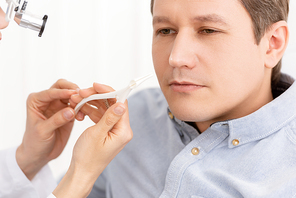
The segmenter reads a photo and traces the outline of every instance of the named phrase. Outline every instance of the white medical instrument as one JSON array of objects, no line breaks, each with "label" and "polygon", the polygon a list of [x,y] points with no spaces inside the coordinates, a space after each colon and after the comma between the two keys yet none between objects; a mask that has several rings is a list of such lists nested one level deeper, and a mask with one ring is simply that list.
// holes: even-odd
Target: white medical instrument
[{"label": "white medical instrument", "polygon": [[84,98],[80,103],[79,102],[75,108],[75,114],[77,114],[82,106],[86,103],[93,100],[106,99],[112,98],[116,98],[117,100],[117,102],[121,102],[124,103],[132,89],[134,89],[140,85],[143,82],[153,76],[150,73],[149,75],[143,76],[143,77],[132,80],[127,87],[117,91],[101,94],[96,94],[92,95],[87,98]]},{"label": "white medical instrument", "polygon": [[19,26],[33,30],[39,32],[38,36],[41,37],[44,31],[45,27],[48,17],[47,15],[42,16],[44,17],[37,16],[27,12],[26,11],[28,0],[6,0],[6,1],[8,5],[6,13],[6,21],[10,22],[11,20],[15,19]]}]

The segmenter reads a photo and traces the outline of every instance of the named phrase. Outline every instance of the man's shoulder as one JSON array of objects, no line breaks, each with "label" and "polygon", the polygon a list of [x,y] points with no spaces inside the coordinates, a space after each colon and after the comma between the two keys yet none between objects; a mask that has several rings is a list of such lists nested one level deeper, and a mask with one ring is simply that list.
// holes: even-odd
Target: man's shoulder
[{"label": "man's shoulder", "polygon": [[153,120],[160,118],[162,118],[167,115],[168,104],[160,88],[148,88],[143,90],[139,91],[131,96],[128,100],[129,111],[130,117],[137,118],[137,121],[138,120],[142,119],[146,121]]},{"label": "man's shoulder", "polygon": [[148,88],[140,90],[133,94],[129,97],[129,100],[134,100],[140,98],[144,99],[148,97],[162,97],[164,99],[163,93],[162,92],[160,88],[158,87],[151,87],[153,88]]}]

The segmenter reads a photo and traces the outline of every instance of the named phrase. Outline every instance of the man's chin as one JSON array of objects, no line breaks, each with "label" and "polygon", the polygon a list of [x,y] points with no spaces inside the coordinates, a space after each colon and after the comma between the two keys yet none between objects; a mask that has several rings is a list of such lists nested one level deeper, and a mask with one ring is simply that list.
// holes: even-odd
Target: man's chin
[{"label": "man's chin", "polygon": [[177,119],[188,122],[205,122],[212,119],[210,112],[206,111],[195,106],[189,106],[181,105],[178,107],[171,107],[170,105],[170,109],[172,113]]},{"label": "man's chin", "polygon": [[195,116],[193,111],[190,111],[192,112],[186,110],[185,108],[171,108],[171,111],[174,116],[175,117],[180,120],[188,122],[196,122],[196,114]]}]

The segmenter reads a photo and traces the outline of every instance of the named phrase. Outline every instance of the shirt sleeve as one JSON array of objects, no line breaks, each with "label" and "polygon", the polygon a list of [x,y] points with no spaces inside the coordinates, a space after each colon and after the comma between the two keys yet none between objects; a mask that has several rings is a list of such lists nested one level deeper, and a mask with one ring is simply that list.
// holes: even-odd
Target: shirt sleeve
[{"label": "shirt sleeve", "polygon": [[24,174],[18,165],[16,161],[16,156],[15,158],[17,148],[13,148],[11,149],[0,151],[0,197],[3,198],[29,198],[27,197],[34,198],[46,198],[53,191],[56,186],[56,182],[48,165],[44,166],[34,178],[31,182]]}]

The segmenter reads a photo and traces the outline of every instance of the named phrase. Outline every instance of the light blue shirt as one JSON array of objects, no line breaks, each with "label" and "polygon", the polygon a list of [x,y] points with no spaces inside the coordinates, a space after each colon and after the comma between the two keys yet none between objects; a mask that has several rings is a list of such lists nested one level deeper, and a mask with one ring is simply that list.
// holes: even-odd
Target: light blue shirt
[{"label": "light blue shirt", "polygon": [[[166,100],[159,89],[149,89],[140,92],[129,98],[130,123],[134,133],[133,139],[113,160],[98,179],[89,197],[94,198],[152,198],[156,197],[167,198],[218,198],[241,197],[291,198],[296,196],[296,82],[291,87],[278,97],[255,112],[242,118],[214,123],[204,132],[200,134],[190,125],[177,119],[170,113]],[[278,92],[286,88],[278,88]]]}]

